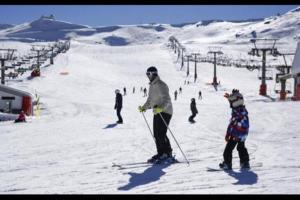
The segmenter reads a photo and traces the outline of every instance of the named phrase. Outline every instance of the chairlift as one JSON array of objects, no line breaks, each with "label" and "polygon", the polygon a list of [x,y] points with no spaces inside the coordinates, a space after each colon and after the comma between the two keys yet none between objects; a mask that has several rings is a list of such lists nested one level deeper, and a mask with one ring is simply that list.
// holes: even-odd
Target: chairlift
[{"label": "chairlift", "polygon": [[[273,80],[273,70],[271,69],[267,69],[266,67],[266,71],[265,78],[267,80]],[[262,75],[261,70],[262,69],[258,68],[258,76],[257,76],[260,81],[262,79]]]},{"label": "chairlift", "polygon": [[[281,92],[281,83],[279,82],[277,83],[275,83],[274,88],[275,93],[278,94]],[[292,93],[291,88],[291,84],[288,82],[284,83],[286,84],[286,88],[285,89],[286,93],[291,94]]]}]

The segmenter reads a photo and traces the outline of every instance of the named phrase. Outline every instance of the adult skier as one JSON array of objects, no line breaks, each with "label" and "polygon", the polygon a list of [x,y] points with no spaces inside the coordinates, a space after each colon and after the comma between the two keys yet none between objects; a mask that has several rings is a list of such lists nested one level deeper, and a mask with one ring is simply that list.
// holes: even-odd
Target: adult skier
[{"label": "adult skier", "polygon": [[144,105],[138,108],[140,112],[144,112],[148,109],[153,109],[154,116],[153,119],[153,128],[154,136],[156,144],[157,154],[153,156],[147,161],[150,163],[159,163],[166,160],[171,162],[175,160],[172,154],[172,150],[169,139],[168,140],[167,134],[168,126],[172,117],[173,109],[171,99],[169,93],[169,89],[166,83],[161,80],[158,74],[156,67],[152,66],[147,69],[146,74],[150,81],[150,85],[149,90],[148,97]]},{"label": "adult skier", "polygon": [[147,95],[147,89],[145,87],[143,91],[144,92],[144,96],[142,97],[146,97]]},{"label": "adult skier", "polygon": [[192,98],[191,100],[190,107],[192,114],[189,118],[189,122],[194,123],[195,123],[194,118],[197,114],[198,112],[196,105],[195,98]]},{"label": "adult skier", "polygon": [[122,124],[123,122],[123,120],[121,115],[122,103],[122,94],[121,94],[119,89],[116,89],[115,92],[116,96],[115,100],[115,104],[114,109],[116,110],[118,118],[118,121],[115,123]]},{"label": "adult skier", "polygon": [[200,99],[201,98],[202,100],[202,94],[201,89],[198,94],[198,99]]},{"label": "adult skier", "polygon": [[177,90],[175,90],[174,95],[174,100],[177,100],[177,96],[178,94]]},{"label": "adult skier", "polygon": [[240,168],[250,168],[249,161],[249,155],[247,150],[245,146],[245,141],[248,134],[249,127],[249,123],[248,112],[244,104],[244,100],[242,94],[237,89],[233,89],[231,94],[225,93],[224,97],[228,99],[232,112],[230,122],[228,126],[226,135],[225,139],[227,143],[223,155],[224,161],[219,164],[220,168],[231,170],[232,168],[232,152],[236,145],[240,160]]}]

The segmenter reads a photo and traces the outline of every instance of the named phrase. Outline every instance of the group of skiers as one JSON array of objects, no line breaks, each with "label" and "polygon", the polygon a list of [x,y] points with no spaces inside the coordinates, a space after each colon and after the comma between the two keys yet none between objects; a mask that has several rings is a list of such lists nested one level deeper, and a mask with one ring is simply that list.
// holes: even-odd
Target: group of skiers
[{"label": "group of skiers", "polygon": [[[167,135],[167,131],[173,114],[173,107],[169,93],[169,89],[166,83],[159,78],[157,67],[152,66],[147,69],[146,74],[150,82],[148,97],[144,105],[138,107],[138,110],[142,113],[149,109],[153,109],[154,116],[153,117],[153,135],[155,140],[157,153],[147,160],[150,163],[172,162],[176,161],[172,154],[172,148]],[[232,169],[232,152],[236,145],[239,153],[240,163],[241,168],[250,168],[249,161],[249,155],[245,145],[245,141],[248,135],[249,125],[248,112],[244,104],[243,96],[237,89],[233,89],[231,94],[225,93],[224,97],[228,99],[232,112],[230,122],[226,131],[225,140],[227,143],[224,150],[223,157],[224,161],[218,166],[226,171]],[[120,111],[122,107],[122,96],[117,89],[116,92],[116,102],[115,107],[119,119],[117,122],[122,124],[123,121],[120,115]],[[193,114],[188,118],[191,123],[195,122],[194,118],[198,112],[196,105],[195,98],[192,97],[190,107]],[[200,90],[198,98],[202,98]]]}]

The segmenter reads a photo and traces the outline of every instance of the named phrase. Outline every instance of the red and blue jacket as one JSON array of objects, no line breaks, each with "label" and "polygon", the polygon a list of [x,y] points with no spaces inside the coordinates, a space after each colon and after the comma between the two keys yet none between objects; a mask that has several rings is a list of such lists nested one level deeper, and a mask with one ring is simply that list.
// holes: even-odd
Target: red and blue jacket
[{"label": "red and blue jacket", "polygon": [[248,112],[245,106],[240,106],[236,108],[231,109],[233,110],[232,111],[230,122],[227,129],[226,138],[228,139],[232,139],[238,141],[245,141],[248,134],[249,128],[249,123]]}]

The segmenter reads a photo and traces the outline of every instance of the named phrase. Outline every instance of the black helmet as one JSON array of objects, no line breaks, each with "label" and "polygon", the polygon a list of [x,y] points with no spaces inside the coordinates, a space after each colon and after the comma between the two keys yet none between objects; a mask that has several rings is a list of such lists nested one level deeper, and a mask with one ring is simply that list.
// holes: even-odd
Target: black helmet
[{"label": "black helmet", "polygon": [[156,76],[158,72],[156,67],[152,66],[147,69],[147,73],[152,74],[156,74]]},{"label": "black helmet", "polygon": [[195,99],[196,98],[191,98],[191,102],[192,100],[194,103]]}]

